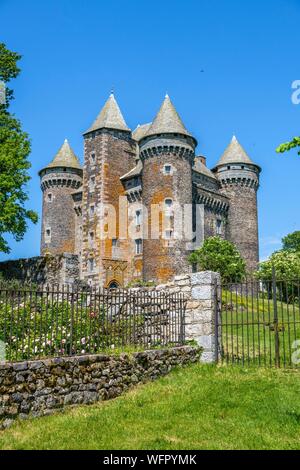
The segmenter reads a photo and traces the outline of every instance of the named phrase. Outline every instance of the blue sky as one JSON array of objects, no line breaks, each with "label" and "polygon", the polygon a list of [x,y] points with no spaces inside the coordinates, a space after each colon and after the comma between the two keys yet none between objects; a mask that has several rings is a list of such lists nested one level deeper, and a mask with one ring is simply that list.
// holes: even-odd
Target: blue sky
[{"label": "blue sky", "polygon": [[[300,106],[291,103],[292,81],[300,80],[299,59],[299,46],[300,0],[159,0],[116,0],[112,2],[99,0],[0,0],[0,41],[23,55],[21,63],[22,74],[13,84],[16,98],[11,109],[21,120],[32,140],[31,169],[32,179],[28,188],[30,200],[28,206],[41,214],[41,195],[37,171],[52,159],[66,136],[79,157],[83,156],[82,133],[91,123],[107,98],[112,86],[128,125],[133,129],[137,124],[152,121],[166,92],[170,95],[187,128],[194,133],[199,143],[198,152],[207,156],[209,166],[213,167],[234,133],[250,155],[263,169],[259,194],[259,219],[261,260],[280,246],[280,237],[299,228],[299,179],[300,161],[295,152],[285,155],[277,155],[274,150],[279,143],[299,134]],[[12,252],[8,255],[0,255],[0,260],[39,255],[40,225],[30,227],[23,241],[18,243],[11,241]]]}]

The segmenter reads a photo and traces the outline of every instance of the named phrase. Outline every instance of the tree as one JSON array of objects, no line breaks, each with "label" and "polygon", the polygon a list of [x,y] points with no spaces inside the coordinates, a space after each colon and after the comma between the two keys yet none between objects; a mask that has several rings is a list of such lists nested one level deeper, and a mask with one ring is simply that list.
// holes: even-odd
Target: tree
[{"label": "tree", "polygon": [[[276,152],[281,153],[283,153],[290,150],[295,148],[300,147],[300,137],[295,137],[289,142],[287,142],[282,144],[277,147]],[[300,149],[298,152],[298,155],[300,155]]]},{"label": "tree", "polygon": [[246,264],[234,244],[217,236],[206,239],[201,247],[196,250],[190,255],[188,259],[191,264],[197,266],[198,269],[219,272],[224,282],[236,281],[237,282],[241,281],[246,276]]},{"label": "tree", "polygon": [[0,251],[9,253],[10,249],[4,235],[9,233],[18,241],[22,240],[27,229],[27,225],[28,221],[37,222],[38,218],[37,214],[31,210],[25,209],[25,202],[29,199],[25,189],[26,184],[30,179],[28,172],[30,165],[28,159],[31,149],[30,142],[27,134],[22,131],[21,124],[13,115],[9,113],[9,106],[10,102],[13,98],[13,91],[7,87],[8,82],[19,75],[20,71],[17,64],[21,57],[19,54],[8,50],[4,44],[0,43],[0,80],[4,82],[6,86],[6,96],[5,100],[0,106],[0,218]]},{"label": "tree", "polygon": [[300,279],[300,255],[298,252],[279,250],[271,255],[268,260],[260,263],[258,272],[257,273],[257,277],[261,280],[272,280],[272,272],[274,267],[276,278],[280,281],[288,281]]},{"label": "tree", "polygon": [[293,299],[299,297],[300,262],[300,252],[280,250],[271,255],[268,260],[265,261],[260,264],[258,272],[256,273],[256,277],[264,283],[267,287],[270,294],[272,290],[270,281],[273,279],[273,269],[276,277],[276,284],[278,289],[279,297],[282,301],[288,302]]},{"label": "tree", "polygon": [[296,231],[287,235],[282,239],[283,249],[283,250],[288,251],[296,251],[300,252],[300,231]]}]

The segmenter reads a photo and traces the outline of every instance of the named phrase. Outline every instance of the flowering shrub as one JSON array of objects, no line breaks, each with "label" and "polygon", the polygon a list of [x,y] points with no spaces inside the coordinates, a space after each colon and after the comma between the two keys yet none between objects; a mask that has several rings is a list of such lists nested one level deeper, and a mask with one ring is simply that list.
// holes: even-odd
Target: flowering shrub
[{"label": "flowering shrub", "polygon": [[75,302],[45,297],[44,293],[39,295],[38,293],[31,298],[18,297],[17,292],[12,292],[4,297],[0,295],[0,338],[5,344],[6,360],[20,360],[38,357],[92,353],[96,353],[134,342],[134,329],[143,324],[144,320],[140,317],[136,317],[133,324],[132,319],[119,315],[114,316],[108,315],[107,307],[101,304],[90,306],[87,302],[87,296],[83,295]]}]

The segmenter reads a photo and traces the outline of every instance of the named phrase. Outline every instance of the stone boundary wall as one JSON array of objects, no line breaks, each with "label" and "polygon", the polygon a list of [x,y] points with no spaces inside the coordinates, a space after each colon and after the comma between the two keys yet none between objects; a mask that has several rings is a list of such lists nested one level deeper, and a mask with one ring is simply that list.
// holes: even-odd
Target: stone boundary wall
[{"label": "stone boundary wall", "polygon": [[155,379],[166,374],[177,366],[198,362],[202,351],[200,347],[183,346],[162,350],[152,350],[116,356],[106,355],[92,355],[56,358],[18,363],[10,363],[0,362],[0,429],[10,426],[15,418],[25,419],[29,417],[35,417],[49,415],[69,405],[88,404],[117,397],[134,385]]},{"label": "stone boundary wall", "polygon": [[[150,289],[158,291],[162,290],[166,293],[171,293],[180,292],[184,294],[186,300],[185,307],[185,340],[194,342],[203,348],[203,353],[201,357],[201,362],[212,363],[217,361],[219,345],[218,336],[220,332],[216,330],[216,321],[218,315],[218,325],[220,325],[220,293],[221,279],[219,273],[208,271],[194,273],[175,276],[173,281],[169,283],[156,286]],[[143,288],[130,289],[140,291]],[[144,288],[144,290],[149,290],[149,288]]]},{"label": "stone boundary wall", "polygon": [[5,280],[15,279],[24,282],[38,284],[72,284],[78,282],[80,275],[80,268],[78,255],[65,253],[60,255],[50,255],[0,262],[0,272]]}]

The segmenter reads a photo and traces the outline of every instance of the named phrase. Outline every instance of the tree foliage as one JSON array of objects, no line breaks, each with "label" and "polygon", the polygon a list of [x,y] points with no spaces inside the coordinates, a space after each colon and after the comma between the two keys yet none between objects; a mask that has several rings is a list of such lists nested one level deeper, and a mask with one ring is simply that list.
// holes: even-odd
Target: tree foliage
[{"label": "tree foliage", "polygon": [[257,277],[262,280],[268,280],[272,279],[272,271],[274,267],[276,278],[281,281],[288,281],[300,279],[300,257],[298,252],[282,250],[279,250],[271,255],[267,261],[260,263],[259,269],[257,273]]},{"label": "tree foliage", "polygon": [[289,234],[282,239],[283,249],[284,250],[298,251],[300,254],[300,231],[296,231],[294,232]]},{"label": "tree foliage", "polygon": [[194,251],[188,258],[191,264],[197,266],[198,269],[219,272],[224,282],[235,281],[237,282],[242,280],[246,274],[246,264],[234,244],[217,236],[206,239],[201,247]]},{"label": "tree foliage", "polygon": [[[21,123],[13,115],[9,113],[9,104],[13,97],[13,91],[6,87],[6,102],[0,105],[0,205],[1,209],[0,214],[0,251],[8,253],[10,249],[7,242],[4,237],[5,234],[11,234],[18,242],[22,239],[27,229],[28,220],[37,223],[37,214],[31,210],[25,209],[25,202],[29,199],[25,190],[26,184],[30,179],[28,172],[30,165],[28,159],[31,149],[30,142],[27,134],[22,131]],[[7,49],[4,44],[0,44],[0,79],[6,84],[12,79],[17,77],[20,71],[17,65],[20,55]]]},{"label": "tree foliage", "polygon": [[[292,149],[300,147],[300,137],[295,137],[289,142],[287,142],[280,145],[278,147],[276,150],[278,153],[283,153],[291,150]],[[300,149],[298,152],[298,155],[300,155]]]}]

